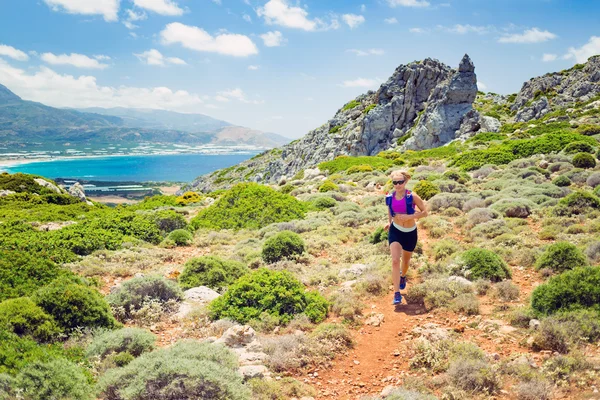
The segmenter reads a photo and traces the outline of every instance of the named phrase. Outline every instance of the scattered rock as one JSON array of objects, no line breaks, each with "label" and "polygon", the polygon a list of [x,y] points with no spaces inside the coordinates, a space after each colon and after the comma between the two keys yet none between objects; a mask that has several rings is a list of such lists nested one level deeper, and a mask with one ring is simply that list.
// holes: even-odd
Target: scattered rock
[{"label": "scattered rock", "polygon": [[207,303],[215,299],[221,295],[219,293],[205,286],[200,286],[189,289],[184,292],[184,296],[185,300],[188,300],[194,302],[203,303]]},{"label": "scattered rock", "polygon": [[0,197],[4,197],[10,195],[15,194],[16,192],[9,190],[0,190]]},{"label": "scattered rock", "polygon": [[271,375],[268,368],[263,365],[248,365],[239,367],[238,371],[245,381],[250,379],[257,378],[264,378]]},{"label": "scattered rock", "polygon": [[413,334],[421,338],[423,338],[433,342],[450,338],[450,334],[448,329],[440,327],[438,324],[432,323],[427,323],[422,326],[415,327],[412,331]]},{"label": "scattered rock", "polygon": [[540,325],[540,321],[536,319],[531,319],[529,322],[529,327],[532,329],[536,330],[538,329]]},{"label": "scattered rock", "polygon": [[364,323],[365,325],[369,325],[377,327],[381,325],[384,321],[385,316],[381,313],[372,313],[367,316],[367,317]]},{"label": "scattered rock", "polygon": [[236,347],[251,343],[255,337],[255,332],[253,328],[247,325],[236,325],[226,330],[218,341],[216,342],[223,343],[229,347]]},{"label": "scattered rock", "polygon": [[357,277],[361,275],[365,272],[366,272],[369,267],[367,265],[363,264],[354,264],[349,267],[350,268],[342,269],[340,270],[339,275],[342,276],[353,275],[351,276]]},{"label": "scattered rock", "polygon": [[43,179],[39,178],[34,178],[34,181],[39,185],[49,189],[56,193],[60,194],[62,193],[61,189],[56,186],[53,184]]}]

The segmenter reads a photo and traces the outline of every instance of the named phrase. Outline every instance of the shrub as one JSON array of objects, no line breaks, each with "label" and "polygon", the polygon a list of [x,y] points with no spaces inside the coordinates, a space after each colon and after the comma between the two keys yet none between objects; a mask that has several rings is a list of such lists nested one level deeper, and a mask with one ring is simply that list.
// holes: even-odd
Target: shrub
[{"label": "shrub", "polygon": [[186,263],[183,271],[179,277],[180,286],[185,289],[201,286],[207,286],[216,290],[221,290],[233,283],[240,277],[248,272],[248,268],[241,263],[233,260],[224,260],[214,256],[203,256],[189,259]]},{"label": "shrub", "polygon": [[311,202],[313,206],[316,210],[321,210],[330,208],[336,206],[337,202],[336,200],[330,197],[319,197],[317,198]]},{"label": "shrub", "polygon": [[596,172],[592,174],[586,179],[586,184],[591,187],[595,188],[599,186],[600,186],[600,172]]},{"label": "shrub", "polygon": [[600,209],[600,199],[593,194],[582,191],[576,191],[561,199],[554,211],[555,215],[561,216],[577,214],[582,214],[592,209]]},{"label": "shrub", "polygon": [[571,181],[569,178],[564,175],[561,175],[557,177],[551,182],[555,185],[561,187],[566,187],[570,186],[572,182]]},{"label": "shrub", "polygon": [[414,192],[420,197],[424,200],[428,200],[437,194],[441,192],[437,186],[431,182],[422,180],[417,183],[414,188]]},{"label": "shrub", "polygon": [[144,354],[124,367],[110,370],[100,379],[98,386],[103,398],[107,400],[124,400],[128,399],[145,400],[162,400],[198,398],[228,400],[250,400],[249,390],[242,385],[242,377],[236,372],[237,358],[234,354],[223,346],[207,343],[201,343],[190,341],[177,342],[173,347]]},{"label": "shrub", "polygon": [[483,278],[496,282],[506,279],[511,278],[511,272],[505,262],[496,254],[489,250],[478,248],[474,248],[463,253],[456,259],[456,264],[453,268],[459,273],[472,281]]},{"label": "shrub", "polygon": [[375,244],[386,241],[388,238],[388,232],[386,231],[381,227],[380,227],[375,230],[375,232],[369,237],[369,241],[371,244]]},{"label": "shrub", "polygon": [[593,136],[597,134],[600,134],[600,126],[596,125],[580,125],[577,129],[578,132],[583,135],[588,136]]},{"label": "shrub", "polygon": [[354,293],[346,294],[347,293],[334,292],[329,299],[331,304],[331,310],[335,316],[342,317],[345,321],[354,322],[362,315],[362,311],[363,305]]},{"label": "shrub", "polygon": [[72,330],[78,327],[106,327],[111,328],[117,325],[115,319],[111,314],[109,306],[100,293],[94,289],[78,284],[66,278],[59,278],[48,285],[38,290],[32,297],[33,301],[51,315],[61,327],[68,331]]},{"label": "shrub", "polygon": [[459,359],[451,363],[448,371],[448,375],[452,383],[456,386],[464,390],[471,391],[479,391],[492,394],[499,390],[500,383],[496,373],[488,363],[481,360]]},{"label": "shrub", "polygon": [[452,299],[464,293],[471,293],[474,288],[461,282],[444,278],[436,278],[427,280],[422,283],[414,285],[410,285],[406,295],[407,302],[412,303],[420,303],[425,305],[426,309],[430,310],[435,308],[447,306]]},{"label": "shrub", "polygon": [[289,231],[283,231],[268,239],[264,244],[262,250],[262,257],[265,262],[272,263],[285,259],[292,259],[302,254],[305,250],[305,244],[301,237],[296,233]]},{"label": "shrub", "polygon": [[594,156],[588,153],[578,153],[573,157],[572,164],[577,168],[585,168],[583,169],[593,168],[596,166],[596,162]]},{"label": "shrub", "polygon": [[62,275],[71,275],[66,269],[61,268],[53,262],[45,258],[34,255],[30,255],[21,251],[14,251],[0,250],[0,300],[28,295],[40,287],[48,283]]},{"label": "shrub", "polygon": [[552,396],[552,385],[547,381],[539,378],[522,382],[518,384],[516,388],[518,400],[550,400]]},{"label": "shrub", "polygon": [[371,172],[374,170],[372,166],[370,165],[356,165],[351,167],[346,171],[348,175],[349,174],[366,172]]},{"label": "shrub", "polygon": [[173,231],[168,235],[168,239],[172,241],[177,245],[179,246],[183,246],[187,245],[191,242],[193,238],[192,234],[188,231],[183,229],[177,229]]},{"label": "shrub", "polygon": [[[326,312],[321,312],[321,306],[324,302],[319,295],[309,294],[304,290],[304,286],[287,271],[272,271],[261,267],[256,271],[245,275],[240,278],[220,297],[209,304],[212,319],[229,318],[242,323],[258,318],[263,311],[280,318],[282,324],[287,324],[295,315],[303,312],[307,309],[312,311],[312,322],[320,322],[325,318]],[[311,306],[313,302],[318,302],[317,307]]]},{"label": "shrub", "polygon": [[352,100],[345,105],[342,110],[345,111],[352,109],[362,104],[360,102],[356,100]]},{"label": "shrub", "polygon": [[40,341],[50,341],[59,334],[61,330],[52,317],[27,297],[6,300],[0,304],[0,329],[4,328],[21,336],[26,335],[30,336]]},{"label": "shrub", "polygon": [[506,217],[511,218],[526,218],[530,215],[532,211],[536,206],[536,204],[530,200],[516,198],[518,199],[502,199],[493,204],[491,208],[501,213]]},{"label": "shrub", "polygon": [[58,358],[45,362],[36,361],[30,364],[18,374],[15,380],[15,386],[21,390],[23,398],[30,400],[65,399],[94,399],[93,390],[82,370],[77,365],[70,361],[63,358]]},{"label": "shrub", "polygon": [[258,229],[275,222],[283,222],[298,219],[303,219],[306,212],[306,205],[293,197],[279,192],[266,186],[255,183],[240,183],[224,193],[214,204],[200,211],[190,224],[195,229],[201,228],[218,229],[238,229],[245,228]]},{"label": "shrub", "polygon": [[587,259],[581,250],[580,250],[573,244],[566,242],[558,242],[549,246],[536,262],[536,269],[544,269],[546,268],[559,273],[564,271],[588,265]]},{"label": "shrub", "polygon": [[338,191],[340,187],[333,182],[329,180],[325,180],[319,187],[318,191],[321,192]]},{"label": "shrub", "polygon": [[148,219],[152,220],[152,221],[163,235],[176,230],[183,229],[188,225],[185,218],[182,214],[177,212],[173,210],[160,210],[148,215]]},{"label": "shrub", "polygon": [[170,281],[159,275],[136,277],[124,282],[106,297],[108,302],[114,309],[120,309],[120,315],[122,319],[131,318],[134,312],[142,308],[146,302],[155,300],[163,304],[170,302],[179,302],[183,297],[182,291],[175,282]]},{"label": "shrub", "polygon": [[126,352],[134,357],[138,357],[143,353],[151,351],[155,348],[154,344],[156,340],[156,336],[148,331],[140,328],[126,328],[104,333],[95,337],[91,343],[86,347],[86,356],[91,357],[98,356],[103,358],[112,353],[122,353]]},{"label": "shrub", "polygon": [[563,273],[552,278],[546,283],[536,287],[531,296],[531,304],[533,309],[540,314],[551,314],[557,311],[564,310],[572,310],[594,306],[600,303],[600,267],[580,267]]},{"label": "shrub", "polygon": [[354,166],[365,165],[370,165],[373,169],[386,171],[386,170],[394,165],[392,160],[381,157],[371,156],[347,157],[349,156],[338,156],[333,160],[320,163],[318,166],[321,171],[327,171],[331,174],[338,172],[345,171]]},{"label": "shrub", "polygon": [[453,311],[463,313],[467,315],[475,315],[479,314],[479,302],[476,296],[470,293],[460,295],[452,300],[450,307]]},{"label": "shrub", "polygon": [[507,280],[507,281],[498,282],[494,287],[495,291],[495,295],[502,301],[507,302],[513,301],[518,299],[520,291],[519,286],[518,286]]},{"label": "shrub", "polygon": [[469,227],[473,227],[479,224],[487,222],[500,217],[500,214],[496,211],[492,209],[484,208],[474,208],[467,212],[467,224]]},{"label": "shrub", "polygon": [[455,240],[451,239],[441,239],[443,240],[436,241],[432,248],[433,256],[436,261],[442,260],[451,255],[456,253],[459,249],[459,245]]},{"label": "shrub", "polygon": [[579,142],[574,142],[567,145],[564,149],[564,153],[568,154],[583,153],[593,153],[594,149],[589,143],[585,142],[577,141]]},{"label": "shrub", "polygon": [[176,202],[178,205],[187,206],[187,205],[200,202],[202,198],[199,193],[190,191],[188,191],[179,196],[176,198]]}]

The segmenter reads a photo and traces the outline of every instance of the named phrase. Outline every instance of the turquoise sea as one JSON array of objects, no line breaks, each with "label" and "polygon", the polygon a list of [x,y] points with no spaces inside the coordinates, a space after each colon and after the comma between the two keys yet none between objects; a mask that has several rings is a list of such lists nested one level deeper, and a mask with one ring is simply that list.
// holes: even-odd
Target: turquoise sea
[{"label": "turquoise sea", "polygon": [[0,170],[12,173],[20,172],[39,175],[49,178],[74,178],[101,181],[134,181],[138,182],[155,181],[189,182],[201,175],[237,164],[259,153],[259,151],[246,151],[233,154],[182,154],[115,156],[107,157],[91,157],[72,159],[57,159],[52,161],[36,162],[4,167],[0,167]]}]

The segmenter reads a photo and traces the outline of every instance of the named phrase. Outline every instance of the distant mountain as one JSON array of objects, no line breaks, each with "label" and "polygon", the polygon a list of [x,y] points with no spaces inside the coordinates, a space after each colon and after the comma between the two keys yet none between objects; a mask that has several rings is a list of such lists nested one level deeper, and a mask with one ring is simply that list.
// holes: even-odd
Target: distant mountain
[{"label": "distant mountain", "polygon": [[0,83],[0,145],[10,147],[28,145],[35,145],[42,148],[46,145],[68,143],[73,146],[95,144],[120,144],[146,142],[160,143],[240,145],[257,146],[263,148],[274,148],[291,141],[279,135],[262,132],[243,127],[238,127],[202,114],[185,114],[160,110],[117,108],[108,109],[96,108],[79,111],[72,109],[59,109],[35,102],[23,100]]}]

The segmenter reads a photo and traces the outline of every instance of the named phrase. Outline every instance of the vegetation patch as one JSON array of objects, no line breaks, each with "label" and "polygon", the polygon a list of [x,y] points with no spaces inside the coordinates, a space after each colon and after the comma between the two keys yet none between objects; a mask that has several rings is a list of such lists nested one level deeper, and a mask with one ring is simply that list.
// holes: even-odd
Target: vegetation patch
[{"label": "vegetation patch", "polygon": [[180,286],[184,289],[188,289],[201,286],[206,286],[216,290],[222,290],[234,282],[240,277],[249,271],[245,265],[235,260],[227,260],[212,256],[203,256],[189,259],[186,263],[183,271],[179,277]]}]

